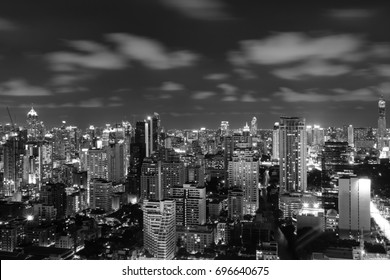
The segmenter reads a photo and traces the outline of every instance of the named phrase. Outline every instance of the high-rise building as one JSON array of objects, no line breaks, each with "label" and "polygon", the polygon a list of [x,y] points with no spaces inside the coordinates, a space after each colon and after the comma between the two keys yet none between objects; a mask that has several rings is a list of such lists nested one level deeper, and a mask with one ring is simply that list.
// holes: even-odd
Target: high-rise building
[{"label": "high-rise building", "polygon": [[141,197],[140,195],[141,200],[145,199],[152,200],[161,200],[163,196],[162,191],[161,167],[161,161],[155,162],[148,158],[143,161],[141,172]]},{"label": "high-rise building", "polygon": [[229,122],[227,121],[221,121],[221,127],[220,125],[221,132],[221,136],[228,136],[229,134]]},{"label": "high-rise building", "polygon": [[176,216],[175,201],[173,200],[154,201],[144,200],[143,206],[144,240],[144,248],[157,259],[171,260],[175,257],[176,241]]},{"label": "high-rise building", "polygon": [[305,119],[296,117],[280,117],[280,126],[279,149],[280,157],[279,161],[280,169],[280,185],[283,190],[288,192],[295,191],[305,191],[307,184],[306,156],[307,152]]},{"label": "high-rise building", "polygon": [[279,137],[280,132],[279,127],[279,122],[275,122],[273,131],[272,144],[272,159],[277,160],[279,160],[279,141],[280,135]]},{"label": "high-rise building", "polygon": [[107,153],[105,149],[89,149],[88,152],[87,160],[88,172],[88,177],[89,181],[92,179],[97,178],[108,179],[108,174],[107,157]]},{"label": "high-rise building", "polygon": [[252,136],[256,136],[257,134],[258,127],[257,118],[255,117],[253,117],[251,123],[251,132]]},{"label": "high-rise building", "polygon": [[243,217],[243,208],[244,210],[243,203],[243,191],[240,189],[235,188],[228,191],[228,217],[233,220],[241,220]]},{"label": "high-rise building", "polygon": [[176,204],[176,224],[180,226],[191,226],[202,225],[206,223],[206,188],[203,186],[199,186],[196,184],[183,184],[183,186],[175,186],[171,188],[171,195],[170,199],[175,200]]},{"label": "high-rise building", "polygon": [[357,238],[362,237],[361,234],[363,232],[364,237],[371,230],[370,209],[370,204],[371,180],[367,178],[351,177],[339,179],[339,232],[340,238],[344,239]]},{"label": "high-rise building", "polygon": [[90,200],[90,206],[93,210],[97,208],[102,209],[108,212],[112,210],[112,196],[113,190],[112,183],[107,181],[103,179],[93,179],[90,183],[90,197],[89,202]]},{"label": "high-rise building", "polygon": [[350,169],[349,163],[352,158],[352,149],[348,146],[348,142],[332,142],[328,141],[330,142],[326,142],[322,151],[322,172],[324,176],[323,178],[329,177],[330,178],[338,172],[341,172],[345,170]]},{"label": "high-rise building", "polygon": [[31,140],[36,140],[39,136],[39,120],[37,112],[35,111],[33,107],[32,107],[30,111],[27,114],[27,127],[28,139]]},{"label": "high-rise building", "polygon": [[171,187],[175,186],[179,186],[184,184],[185,174],[185,170],[184,163],[182,162],[163,162],[161,167],[162,173],[162,188],[163,198],[166,199],[170,197],[170,194],[169,194]]},{"label": "high-rise building", "polygon": [[378,114],[379,112],[378,121],[377,141],[377,147],[380,151],[385,146],[386,128],[386,103],[382,96],[379,100],[378,103]]},{"label": "high-rise building", "polygon": [[108,180],[119,183],[124,181],[127,173],[125,161],[126,161],[125,148],[124,140],[120,140],[117,142],[109,144],[106,149],[107,151],[107,170]]},{"label": "high-rise building", "polygon": [[347,130],[348,138],[348,145],[352,147],[354,147],[354,129],[352,125],[349,125]]},{"label": "high-rise building", "polygon": [[228,165],[228,182],[230,187],[237,187],[243,191],[243,215],[249,214],[254,216],[258,207],[259,197],[259,193],[258,189],[259,183],[259,163],[254,157],[253,151],[250,149],[236,149],[233,153],[232,158]]}]

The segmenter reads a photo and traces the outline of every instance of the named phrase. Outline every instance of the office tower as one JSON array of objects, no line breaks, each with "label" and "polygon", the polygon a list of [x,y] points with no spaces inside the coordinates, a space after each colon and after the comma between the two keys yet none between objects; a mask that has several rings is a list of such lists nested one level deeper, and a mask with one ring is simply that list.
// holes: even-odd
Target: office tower
[{"label": "office tower", "polygon": [[378,114],[379,112],[378,121],[377,141],[377,146],[378,150],[383,150],[381,149],[385,146],[386,128],[386,103],[382,96],[381,96],[378,102]]},{"label": "office tower", "polygon": [[48,182],[49,182],[52,177],[53,167],[53,143],[48,141],[43,141],[41,147],[41,179],[43,183]]},{"label": "office tower", "polygon": [[248,127],[248,123],[247,122],[243,129],[243,136],[250,137],[250,135],[251,131],[249,125]]},{"label": "office tower", "polygon": [[62,218],[65,216],[66,206],[66,194],[65,190],[66,186],[62,183],[58,183],[54,184],[51,183],[42,185],[40,192],[40,198],[41,200],[44,205],[52,205],[57,211],[57,219]]},{"label": "office tower", "polygon": [[362,237],[360,232],[363,232],[363,238],[371,231],[370,208],[370,202],[371,180],[366,178],[353,177],[339,178],[339,226],[340,238],[345,239]]},{"label": "office tower", "polygon": [[236,149],[233,154],[232,158],[228,165],[228,179],[230,187],[237,187],[243,191],[243,215],[249,214],[254,216],[258,207],[259,195],[258,191],[259,181],[259,165],[258,161],[254,159],[253,151],[250,149]]},{"label": "office tower", "polygon": [[322,129],[319,125],[315,125],[313,126],[312,137],[313,137],[312,141],[312,145],[315,146],[320,146],[324,145],[325,133],[323,127]]},{"label": "office tower", "polygon": [[97,178],[108,179],[108,174],[107,157],[107,153],[105,149],[89,149],[88,152],[87,162],[88,170],[88,177],[89,181],[92,179]]},{"label": "office tower", "polygon": [[144,242],[144,248],[157,259],[171,260],[175,257],[176,241],[176,228],[175,205],[175,201],[173,200],[153,201],[145,200],[143,204]]},{"label": "office tower", "polygon": [[185,182],[194,182],[198,184],[199,186],[203,186],[204,184],[205,172],[205,168],[204,164],[200,164],[200,165],[194,163],[190,163],[189,165],[185,167]]},{"label": "office tower", "polygon": [[325,144],[322,153],[322,170],[323,178],[329,177],[330,178],[338,172],[341,172],[349,168],[351,158],[353,153],[351,149],[348,145],[348,142],[325,142]]},{"label": "office tower", "polygon": [[27,127],[28,139],[31,140],[36,140],[39,135],[39,131],[38,128],[39,124],[38,115],[34,108],[32,107],[30,111],[27,114]]},{"label": "office tower", "polygon": [[90,183],[90,200],[89,198],[90,203],[90,207],[93,209],[98,209],[96,208],[102,209],[108,212],[112,210],[112,195],[113,191],[112,182],[109,182],[103,179],[93,179]]},{"label": "office tower", "polygon": [[256,136],[257,134],[258,127],[257,118],[255,117],[254,116],[251,122],[251,132],[252,136]]},{"label": "office tower", "polygon": [[228,136],[229,134],[229,122],[227,121],[221,121],[221,127],[220,125],[221,132],[221,136]]},{"label": "office tower", "polygon": [[176,225],[181,226],[189,226],[202,225],[206,223],[206,188],[203,186],[199,186],[196,184],[183,184],[183,186],[175,186],[171,188],[171,192],[170,199],[175,200],[176,204]]},{"label": "office tower", "polygon": [[149,126],[148,122],[145,121],[145,155],[146,157],[150,157],[150,150],[149,133]]},{"label": "office tower", "polygon": [[161,161],[155,162],[149,158],[146,158],[143,163],[141,169],[141,176],[140,180],[141,184],[141,194],[140,196],[141,200],[147,199],[148,200],[161,200],[163,196],[162,191],[161,165]]},{"label": "office tower", "polygon": [[174,186],[179,186],[184,184],[185,174],[185,170],[184,163],[182,162],[162,162],[161,173],[162,171],[162,188],[163,198],[166,199],[170,197],[170,188]]},{"label": "office tower", "polygon": [[243,217],[244,204],[243,197],[243,192],[241,189],[235,188],[228,191],[228,215],[229,219],[236,220],[241,220]]},{"label": "office tower", "polygon": [[288,192],[299,191],[305,191],[307,184],[306,155],[307,154],[306,147],[306,134],[305,119],[296,117],[280,117],[280,137],[279,148],[280,157],[279,161],[280,169],[280,183],[281,189]]},{"label": "office tower", "polygon": [[354,147],[354,129],[352,125],[349,125],[347,130],[348,138],[347,136],[348,140],[348,145],[352,147]]},{"label": "office tower", "polygon": [[[146,129],[145,131],[146,126],[146,122],[144,121],[138,121],[136,124],[135,130],[134,141],[135,142],[130,145],[134,146],[134,143],[138,148],[139,152],[138,158],[142,161],[143,159],[146,155],[146,143],[148,138],[146,136]],[[133,154],[133,151],[131,151],[131,154]]]},{"label": "office tower", "polygon": [[313,142],[313,129],[311,125],[307,125],[306,127],[307,141],[307,145],[312,146]]},{"label": "office tower", "polygon": [[280,131],[279,126],[279,122],[275,122],[273,131],[272,140],[272,159],[277,160],[279,160],[279,141],[280,135],[279,137]]},{"label": "office tower", "polygon": [[126,161],[126,157],[125,153],[126,149],[125,147],[124,140],[120,140],[117,142],[111,143],[107,146],[106,151],[107,149],[107,163],[108,167],[107,170],[108,176],[108,180],[111,181],[119,183],[120,182],[124,182],[125,178],[125,176],[127,173],[125,161]]},{"label": "office tower", "polygon": [[149,125],[150,123],[149,130],[150,128],[149,137],[149,144],[150,154],[152,154],[157,151],[158,151],[160,144],[161,121],[160,117],[161,116],[157,113],[155,111],[152,117],[148,117]]}]

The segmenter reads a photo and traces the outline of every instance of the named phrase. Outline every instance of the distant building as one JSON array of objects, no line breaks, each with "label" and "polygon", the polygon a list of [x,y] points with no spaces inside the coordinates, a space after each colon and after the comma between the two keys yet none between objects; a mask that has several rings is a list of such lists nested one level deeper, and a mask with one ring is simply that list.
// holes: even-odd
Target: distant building
[{"label": "distant building", "polygon": [[109,182],[103,179],[94,179],[90,184],[90,207],[93,209],[97,209],[97,208],[105,210],[106,212],[110,212],[112,209],[112,193],[113,191],[112,186],[112,182]]}]

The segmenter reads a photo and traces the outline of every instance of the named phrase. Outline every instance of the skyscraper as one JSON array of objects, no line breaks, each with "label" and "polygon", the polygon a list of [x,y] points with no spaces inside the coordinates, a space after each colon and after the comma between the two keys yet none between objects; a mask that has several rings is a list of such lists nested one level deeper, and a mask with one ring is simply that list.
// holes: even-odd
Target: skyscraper
[{"label": "skyscraper", "polygon": [[220,126],[221,132],[221,136],[228,136],[229,134],[229,122],[227,121],[221,121],[221,128]]},{"label": "skyscraper", "polygon": [[307,184],[306,156],[307,152],[306,149],[307,145],[306,138],[306,132],[305,119],[296,117],[280,117],[280,126],[279,149],[280,157],[279,161],[280,167],[280,183],[281,189],[288,192],[299,191],[305,191]]},{"label": "skyscraper", "polygon": [[384,96],[381,96],[378,102],[378,114],[379,112],[378,121],[377,141],[377,147],[380,151],[385,146],[386,128],[386,103],[383,97]]},{"label": "skyscraper", "polygon": [[275,122],[273,132],[272,150],[272,159],[277,160],[279,160],[279,137],[280,132],[279,127],[279,122]]},{"label": "skyscraper", "polygon": [[348,142],[349,146],[354,147],[354,129],[352,125],[349,125],[348,128]]},{"label": "skyscraper", "polygon": [[175,201],[173,200],[154,201],[144,200],[143,206],[144,236],[144,246],[147,251],[156,258],[159,259],[170,260],[174,258],[176,245],[176,224],[175,205]]},{"label": "skyscraper", "polygon": [[236,187],[243,191],[243,215],[249,214],[254,216],[258,207],[259,195],[258,189],[259,181],[259,165],[258,161],[254,159],[253,151],[250,149],[236,149],[233,153],[232,159],[228,165],[228,182],[230,187]]},{"label": "skyscraper", "polygon": [[370,232],[371,228],[370,211],[370,200],[371,180],[366,178],[339,178],[339,224],[340,238],[348,239],[351,237],[359,237],[362,231],[365,233]]},{"label": "skyscraper", "polygon": [[257,131],[258,127],[257,118],[255,117],[254,116],[251,122],[251,132],[252,136],[256,136],[257,135]]},{"label": "skyscraper", "polygon": [[183,226],[191,226],[202,225],[206,223],[206,188],[203,186],[197,186],[197,184],[185,184],[182,186],[175,186],[171,188],[171,199],[175,200],[176,204],[176,224]]}]

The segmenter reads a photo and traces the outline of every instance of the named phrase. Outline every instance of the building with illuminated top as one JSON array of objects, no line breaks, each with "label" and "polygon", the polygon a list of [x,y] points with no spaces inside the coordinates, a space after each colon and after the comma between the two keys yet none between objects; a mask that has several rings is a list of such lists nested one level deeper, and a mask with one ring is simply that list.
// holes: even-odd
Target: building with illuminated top
[{"label": "building with illuminated top", "polygon": [[370,198],[371,200],[371,180],[367,178],[350,177],[339,178],[339,235],[341,239],[349,239],[351,238],[360,239],[361,235],[362,231],[365,238],[371,229]]},{"label": "building with illuminated top", "polygon": [[325,210],[321,207],[319,202],[304,202],[301,209],[298,213],[297,218],[297,229],[310,228],[316,231],[321,231],[321,232],[325,230]]},{"label": "building with illuminated top", "polygon": [[382,96],[381,96],[378,102],[378,121],[377,140],[377,146],[378,150],[381,150],[384,146],[385,148],[386,128],[386,103]]}]

